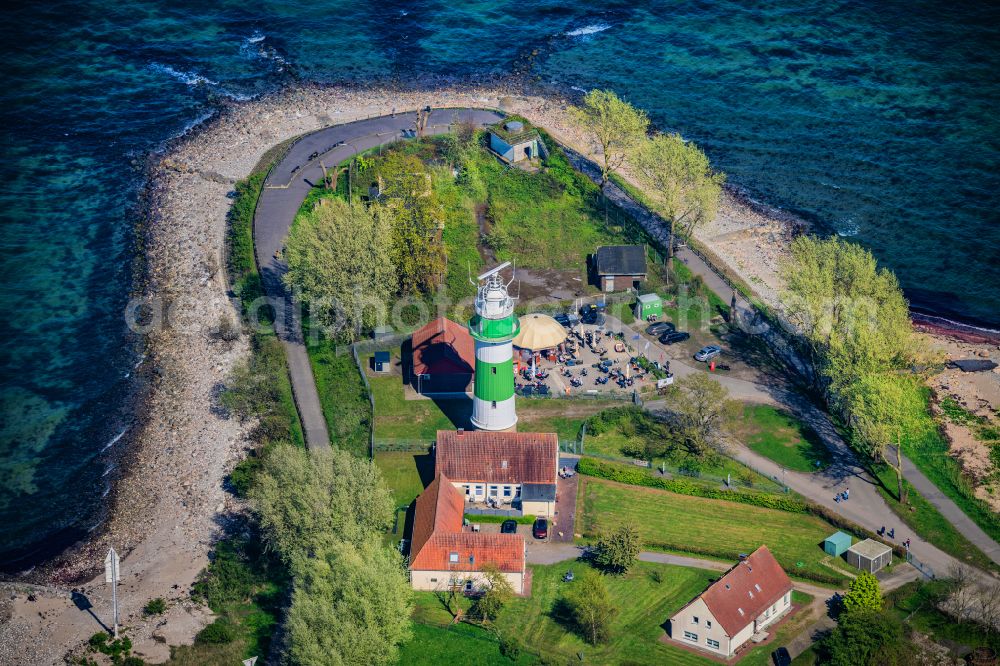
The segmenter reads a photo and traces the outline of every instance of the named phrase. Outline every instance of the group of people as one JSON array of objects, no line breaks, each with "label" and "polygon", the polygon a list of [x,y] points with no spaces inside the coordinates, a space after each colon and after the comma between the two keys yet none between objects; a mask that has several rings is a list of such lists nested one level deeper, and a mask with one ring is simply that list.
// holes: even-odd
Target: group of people
[{"label": "group of people", "polygon": [[835,502],[839,503],[843,500],[845,502],[849,500],[850,492],[848,487],[845,490],[835,495]]}]

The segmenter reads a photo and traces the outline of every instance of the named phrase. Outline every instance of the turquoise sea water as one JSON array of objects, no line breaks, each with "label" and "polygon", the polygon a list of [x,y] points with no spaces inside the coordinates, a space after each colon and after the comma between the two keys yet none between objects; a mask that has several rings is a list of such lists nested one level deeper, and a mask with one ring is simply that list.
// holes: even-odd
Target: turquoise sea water
[{"label": "turquoise sea water", "polygon": [[823,1],[642,3],[470,2],[355,3],[319,1],[297,6],[281,2],[50,2],[6,11],[0,30],[5,85],[0,90],[3,159],[0,192],[0,301],[3,310],[0,395],[0,561],[30,563],[92,528],[116,458],[128,441],[137,347],[124,326],[122,313],[131,279],[132,228],[145,155],[207,116],[223,98],[247,98],[299,80],[321,82],[427,73],[461,76],[504,72],[537,49],[530,67],[541,80],[580,88],[609,87],[648,110],[658,125],[700,142],[720,169],[755,198],[800,212],[828,233],[840,233],[868,246],[897,273],[916,307],[952,318],[1000,328],[1000,171],[1000,46],[1000,12],[989,4],[925,2],[848,3]]}]

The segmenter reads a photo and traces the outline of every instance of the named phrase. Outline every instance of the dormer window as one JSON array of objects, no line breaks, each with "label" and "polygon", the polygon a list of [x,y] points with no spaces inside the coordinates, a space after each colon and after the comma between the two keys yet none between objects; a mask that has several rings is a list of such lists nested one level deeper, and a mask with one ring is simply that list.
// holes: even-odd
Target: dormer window
[{"label": "dormer window", "polygon": [[501,468],[503,469],[507,469],[508,467],[508,461],[506,460],[502,460],[501,463]]}]

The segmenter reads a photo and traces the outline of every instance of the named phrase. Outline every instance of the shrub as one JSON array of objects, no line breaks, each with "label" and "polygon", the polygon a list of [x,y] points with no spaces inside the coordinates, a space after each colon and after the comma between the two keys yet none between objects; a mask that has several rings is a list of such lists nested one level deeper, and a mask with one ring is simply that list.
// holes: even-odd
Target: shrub
[{"label": "shrub", "polygon": [[207,644],[228,644],[237,638],[237,631],[235,627],[229,619],[225,617],[220,617],[212,623],[208,625],[197,634],[195,639],[196,643]]},{"label": "shrub", "polygon": [[148,602],[143,609],[143,613],[148,616],[157,615],[164,613],[167,607],[166,601],[161,596]]},{"label": "shrub", "polygon": [[256,473],[261,464],[260,458],[255,455],[251,455],[238,463],[231,472],[228,478],[229,483],[234,494],[238,497],[245,498],[247,495]]},{"label": "shrub", "polygon": [[521,643],[515,638],[504,636],[500,636],[499,641],[499,648],[501,655],[514,662],[518,661],[521,655]]}]

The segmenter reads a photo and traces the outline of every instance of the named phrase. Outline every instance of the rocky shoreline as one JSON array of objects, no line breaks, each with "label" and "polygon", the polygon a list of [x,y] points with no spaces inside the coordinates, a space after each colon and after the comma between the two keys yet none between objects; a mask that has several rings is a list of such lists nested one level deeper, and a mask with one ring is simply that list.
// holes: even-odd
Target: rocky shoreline
[{"label": "rocky shoreline", "polygon": [[[100,617],[107,617],[111,594],[97,570],[110,544],[123,555],[122,616],[138,653],[151,661],[166,659],[171,645],[189,642],[209,614],[188,601],[188,590],[207,561],[212,544],[243,507],[222,487],[226,473],[245,452],[246,428],[220,411],[216,396],[233,366],[249,352],[246,339],[225,343],[212,334],[221,316],[235,316],[225,269],[226,221],[234,183],[248,176],[273,146],[307,132],[368,116],[432,106],[482,106],[524,115],[584,155],[594,156],[589,140],[571,123],[566,107],[574,100],[568,91],[541,90],[517,80],[499,80],[477,86],[435,77],[406,85],[371,83],[347,86],[298,86],[249,102],[233,102],[151,160],[143,226],[145,261],[138,289],[163,323],[145,334],[148,350],[143,369],[148,379],[148,399],[133,431],[108,520],[88,539],[19,582],[48,583],[51,587],[12,585],[0,606],[0,663],[56,664],[101,627],[69,601],[71,591],[84,591]],[[699,238],[767,301],[777,300],[777,266],[791,238],[802,230],[802,221],[785,212],[766,207],[733,188],[727,189],[717,220],[698,231]],[[155,596],[168,599],[169,611],[154,622],[143,617],[141,607]]]}]

